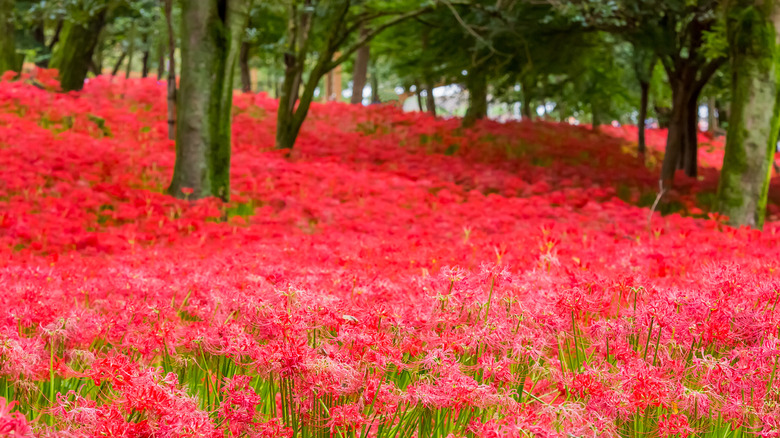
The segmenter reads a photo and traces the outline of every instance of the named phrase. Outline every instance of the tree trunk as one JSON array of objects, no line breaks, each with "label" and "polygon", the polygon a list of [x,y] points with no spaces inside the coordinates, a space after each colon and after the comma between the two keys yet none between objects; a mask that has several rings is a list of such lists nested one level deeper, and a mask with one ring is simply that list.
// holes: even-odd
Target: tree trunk
[{"label": "tree trunk", "polygon": [[16,63],[17,63],[14,32],[15,27],[13,18],[14,16],[14,0],[0,0],[0,75],[9,70],[16,70]]},{"label": "tree trunk", "polygon": [[132,68],[133,60],[135,49],[135,29],[134,25],[132,25],[129,33],[128,54],[128,61],[126,67],[125,76],[126,80],[130,78],[132,72]]},{"label": "tree trunk", "polygon": [[533,100],[532,88],[530,80],[521,81],[522,98],[521,111],[521,115],[522,119],[527,120],[532,120],[534,116],[532,100]]},{"label": "tree trunk", "polygon": [[88,72],[88,68],[101,32],[105,24],[108,8],[106,1],[88,14],[84,13],[89,17],[87,23],[79,23],[72,21],[65,21],[57,43],[53,50],[50,67],[59,70],[59,77],[62,91],[82,90]]},{"label": "tree trunk", "polygon": [[[370,45],[367,43],[359,48],[356,54],[355,63],[353,73],[353,92],[350,102],[353,104],[362,104],[363,98],[363,91],[367,82],[369,60],[370,58]],[[361,26],[361,37],[365,37],[367,30],[365,26]]]},{"label": "tree trunk", "polygon": [[714,137],[717,133],[718,129],[718,119],[716,113],[716,102],[714,97],[710,97],[708,101],[708,106],[707,104],[708,112],[708,130]]},{"label": "tree trunk", "polygon": [[325,74],[320,69],[319,65],[312,71],[300,99],[292,99],[298,95],[299,82],[302,75],[303,64],[298,64],[297,68],[286,70],[284,81],[282,85],[280,104],[277,116],[276,149],[292,149],[296,140],[314,97],[316,86]]},{"label": "tree trunk", "polygon": [[149,74],[149,58],[150,54],[148,50],[143,51],[142,62],[142,68],[141,77],[143,78],[147,78]]},{"label": "tree trunk", "polygon": [[487,76],[482,68],[475,68],[468,72],[466,79],[466,84],[469,94],[469,106],[461,125],[465,127],[470,127],[474,125],[476,121],[485,118],[487,114]]},{"label": "tree trunk", "polygon": [[684,169],[687,175],[693,177],[697,176],[697,122],[698,118],[697,109],[699,88],[696,84],[695,76],[686,73],[672,80],[672,97],[673,103],[669,123],[666,149],[661,174],[661,180],[664,190],[672,187],[675,171],[679,169]]},{"label": "tree trunk", "polygon": [[[250,0],[182,0],[182,45],[181,49],[182,63],[181,89],[179,95],[176,152],[176,161],[173,178],[168,193],[176,197],[197,199],[215,195],[225,201],[229,200],[230,190],[229,180],[231,145],[231,118],[234,70],[237,62],[244,30],[248,21]],[[192,189],[192,194],[185,193],[185,189]]]},{"label": "tree trunk", "polygon": [[248,93],[252,91],[251,76],[249,65],[250,45],[246,41],[241,44],[239,60],[241,76],[242,90],[244,93]]},{"label": "tree trunk", "polygon": [[422,96],[422,92],[421,88],[419,84],[415,84],[415,93],[419,111],[422,112],[424,111],[424,108]]},{"label": "tree trunk", "polygon": [[436,117],[436,108],[435,97],[433,93],[433,87],[430,82],[431,81],[427,79],[425,88],[426,96],[426,111],[432,116]]},{"label": "tree trunk", "polygon": [[141,78],[147,78],[149,74],[149,66],[150,50],[148,44],[148,34],[144,34],[143,39],[143,44],[144,48],[142,58],[142,67]]},{"label": "tree trunk", "polygon": [[650,84],[641,80],[640,85],[641,93],[638,124],[638,154],[643,161],[646,154],[646,135],[645,137],[647,115],[649,100],[649,94]]},{"label": "tree trunk", "polygon": [[172,14],[173,0],[164,0],[164,11],[166,19],[168,38],[168,71],[167,94],[168,131],[170,140],[176,140],[176,109],[177,93],[175,51],[176,47],[175,35],[173,30],[172,21]]},{"label": "tree trunk", "polygon": [[166,49],[167,45],[161,41],[158,47],[158,60],[157,69],[158,67],[157,76],[157,80],[163,80],[165,73],[166,53]]},{"label": "tree trunk", "polygon": [[370,77],[371,81],[371,104],[377,104],[382,102],[379,96],[379,79],[376,73],[375,68]]},{"label": "tree trunk", "polygon": [[123,51],[114,66],[112,70],[112,76],[116,76],[127,54],[127,52]]},{"label": "tree trunk", "polygon": [[755,0],[747,5],[740,1],[730,8],[728,17],[737,17],[729,20],[727,25],[732,73],[731,90],[732,98],[725,154],[718,190],[718,210],[729,218],[732,225],[747,225],[759,229],[763,227],[771,171],[780,123],[780,86],[777,75],[780,58],[780,6],[776,6],[774,1]]},{"label": "tree trunk", "polygon": [[686,137],[684,142],[681,167],[687,176],[692,177],[698,176],[698,136],[699,128],[698,123],[699,119],[698,112],[698,93],[688,101],[687,116],[687,126],[685,130]]},{"label": "tree trunk", "polygon": [[591,129],[594,131],[598,131],[599,127],[602,123],[601,121],[599,109],[597,104],[592,101],[591,100],[592,125]]},{"label": "tree trunk", "polygon": [[[423,60],[424,86],[426,93],[426,109],[429,114],[435,117],[436,115],[436,105],[433,90],[434,86],[432,76],[433,76],[429,57],[426,56]],[[424,53],[428,48],[430,27],[425,26],[422,33],[421,40],[422,48]]]}]

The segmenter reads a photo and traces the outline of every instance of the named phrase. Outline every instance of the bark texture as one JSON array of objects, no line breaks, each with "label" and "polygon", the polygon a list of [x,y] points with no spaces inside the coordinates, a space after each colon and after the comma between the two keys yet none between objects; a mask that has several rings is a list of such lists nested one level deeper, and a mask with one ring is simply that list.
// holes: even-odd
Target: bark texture
[{"label": "bark texture", "polygon": [[14,14],[14,0],[0,0],[0,75],[9,70],[16,70],[17,59],[16,54],[14,32],[14,22],[13,18]]},{"label": "bark texture", "polygon": [[[171,195],[182,198],[196,199],[213,196],[228,200],[230,192],[229,177],[231,150],[231,118],[234,72],[238,59],[243,32],[247,23],[250,0],[182,0],[182,36],[181,53],[182,65],[177,107],[176,163],[172,182],[168,190]],[[193,190],[191,194],[185,193],[189,189]]]},{"label": "bark texture", "polygon": [[50,67],[58,70],[60,82],[63,91],[82,90],[93,55],[98,42],[100,33],[105,25],[109,6],[107,1],[103,1],[92,10],[86,22],[80,22],[66,21],[63,26],[56,45],[53,50]]},{"label": "bark texture", "polygon": [[728,217],[731,224],[762,228],[764,221],[769,183],[777,138],[780,113],[780,98],[778,82],[780,54],[780,7],[771,0],[735,1],[728,12],[727,30],[731,54],[732,88],[732,99],[726,148],[718,191],[718,207],[720,212]]}]

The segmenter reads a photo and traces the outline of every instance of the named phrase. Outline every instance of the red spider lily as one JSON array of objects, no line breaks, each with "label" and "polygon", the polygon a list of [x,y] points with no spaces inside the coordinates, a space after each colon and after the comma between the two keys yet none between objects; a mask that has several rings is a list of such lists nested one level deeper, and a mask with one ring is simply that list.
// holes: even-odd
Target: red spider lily
[{"label": "red spider lily", "polygon": [[[778,436],[780,283],[778,223],[769,220],[764,233],[727,227],[722,221],[688,217],[681,213],[708,213],[695,196],[716,188],[718,141],[703,159],[702,181],[681,179],[678,193],[668,194],[683,206],[680,214],[656,215],[648,228],[647,209],[628,204],[655,195],[657,176],[625,151],[626,140],[560,124],[479,122],[472,130],[457,129],[458,121],[401,112],[384,106],[314,105],[291,158],[272,150],[276,102],[264,95],[236,95],[231,204],[212,199],[188,202],[163,195],[173,167],[175,147],[167,138],[164,85],[156,81],[95,78],[78,94],[56,94],[30,84],[53,88],[53,72],[43,71],[0,84],[0,159],[6,171],[0,175],[0,387],[36,433],[75,436],[299,436],[308,435],[413,436],[615,436],[633,426],[637,436],[704,434],[728,428]],[[650,130],[651,156],[657,156],[663,133]],[[21,418],[5,404],[4,417]]]}]

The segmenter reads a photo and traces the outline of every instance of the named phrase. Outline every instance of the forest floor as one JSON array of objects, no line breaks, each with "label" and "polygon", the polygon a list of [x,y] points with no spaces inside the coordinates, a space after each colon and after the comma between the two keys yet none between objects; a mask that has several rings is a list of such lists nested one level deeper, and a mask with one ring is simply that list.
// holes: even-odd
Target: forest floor
[{"label": "forest floor", "polygon": [[[460,437],[538,436],[780,436],[780,308],[780,211],[774,202],[764,232],[731,228],[710,211],[723,145],[702,135],[701,176],[695,180],[679,176],[666,204],[651,218],[664,132],[650,131],[647,164],[637,160],[634,129],[605,127],[601,133],[557,123],[482,123],[463,131],[457,122],[386,107],[315,103],[291,157],[273,150],[276,100],[244,93],[235,97],[232,202],[177,200],[163,194],[172,172],[176,147],[167,138],[165,87],[154,81],[98,78],[81,93],[59,94],[22,82],[0,82],[0,322],[0,434],[45,436]],[[45,89],[55,84],[42,72],[36,79]],[[780,195],[780,180],[774,178],[771,193]]]}]

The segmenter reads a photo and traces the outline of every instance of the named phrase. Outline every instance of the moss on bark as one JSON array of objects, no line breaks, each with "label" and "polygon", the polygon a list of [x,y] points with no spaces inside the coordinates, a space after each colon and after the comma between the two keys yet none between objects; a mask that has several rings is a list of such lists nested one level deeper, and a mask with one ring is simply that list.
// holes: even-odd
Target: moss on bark
[{"label": "moss on bark", "polygon": [[762,228],[764,220],[771,169],[777,139],[780,104],[779,82],[780,42],[778,31],[780,27],[780,7],[776,7],[773,0],[735,1],[728,12],[728,25],[727,30],[730,44],[732,75],[732,99],[726,148],[718,191],[718,210],[729,218],[731,224]]},{"label": "moss on bark", "polygon": [[86,14],[89,18],[85,22],[65,21],[57,43],[53,50],[49,67],[59,70],[59,78],[63,91],[82,90],[95,49],[99,39],[99,35],[105,24],[109,6],[108,1],[104,1]]},{"label": "moss on bark", "polygon": [[[182,0],[182,70],[177,106],[176,162],[172,181],[168,191],[173,196],[195,199],[212,196],[228,201],[230,192],[229,178],[231,151],[231,117],[234,69],[237,63],[243,32],[248,19],[250,0]],[[193,189],[192,195],[183,193],[183,189]]]},{"label": "moss on bark", "polygon": [[0,75],[9,70],[16,70],[16,66],[17,62],[14,33],[14,23],[13,19],[14,13],[14,0],[0,0]]}]

